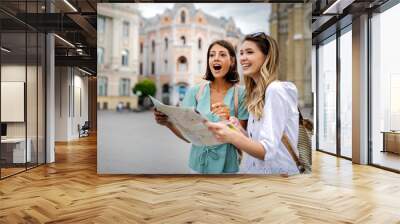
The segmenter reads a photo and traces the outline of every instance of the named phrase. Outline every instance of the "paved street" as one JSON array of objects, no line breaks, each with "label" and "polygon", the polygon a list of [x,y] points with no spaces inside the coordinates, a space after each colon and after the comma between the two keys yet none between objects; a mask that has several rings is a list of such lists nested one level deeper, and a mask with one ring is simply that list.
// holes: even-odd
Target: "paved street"
[{"label": "paved street", "polygon": [[187,165],[190,149],[190,145],[179,139],[170,131],[166,127],[158,125],[155,121],[152,112],[137,112],[139,113],[130,112],[98,111],[98,172],[105,174],[110,173],[117,174],[156,174],[189,173],[190,171]]}]

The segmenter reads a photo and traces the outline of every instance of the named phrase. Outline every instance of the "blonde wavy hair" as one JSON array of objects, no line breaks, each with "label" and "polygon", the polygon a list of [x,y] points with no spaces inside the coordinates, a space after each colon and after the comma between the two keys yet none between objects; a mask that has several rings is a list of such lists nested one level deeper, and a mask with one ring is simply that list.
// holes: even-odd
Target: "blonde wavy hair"
[{"label": "blonde wavy hair", "polygon": [[252,77],[244,76],[245,87],[246,89],[245,100],[245,104],[249,112],[253,114],[256,119],[262,118],[265,99],[265,94],[266,90],[271,82],[275,81],[278,77],[279,59],[279,52],[277,43],[274,39],[262,32],[245,36],[244,41],[253,41],[266,57],[265,61],[261,67],[258,76],[257,74]]}]

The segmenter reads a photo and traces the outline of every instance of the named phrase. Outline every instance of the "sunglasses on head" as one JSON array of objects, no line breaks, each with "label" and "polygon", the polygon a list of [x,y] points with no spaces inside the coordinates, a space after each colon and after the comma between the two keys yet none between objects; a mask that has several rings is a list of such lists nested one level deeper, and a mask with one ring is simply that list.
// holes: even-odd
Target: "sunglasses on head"
[{"label": "sunglasses on head", "polygon": [[268,52],[269,50],[270,43],[269,42],[268,36],[263,32],[258,32],[254,33],[247,35],[248,37],[253,38],[261,39],[262,44],[264,47],[262,48],[265,48],[265,52],[264,53]]},{"label": "sunglasses on head", "polygon": [[267,35],[263,32],[255,32],[257,33],[249,34],[249,37],[254,38],[260,38],[267,39]]}]

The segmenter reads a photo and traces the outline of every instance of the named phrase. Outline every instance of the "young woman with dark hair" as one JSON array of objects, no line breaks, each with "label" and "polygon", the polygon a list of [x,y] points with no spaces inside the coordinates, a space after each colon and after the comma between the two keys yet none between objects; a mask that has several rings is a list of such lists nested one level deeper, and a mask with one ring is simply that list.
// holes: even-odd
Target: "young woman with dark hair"
[{"label": "young woman with dark hair", "polygon": [[[224,40],[219,40],[212,43],[209,47],[207,53],[207,69],[204,79],[209,81],[203,84],[196,85],[187,92],[181,104],[184,107],[195,107],[197,111],[211,121],[215,122],[228,120],[232,116],[237,116],[241,125],[245,127],[247,125],[248,113],[244,101],[244,89],[236,85],[239,81],[239,75],[237,71],[237,62],[235,52],[232,44]],[[213,146],[198,146],[192,144],[189,161],[189,166],[194,173],[236,173],[239,169],[239,157],[237,148],[231,144],[224,144]],[[160,125],[164,125],[180,138],[188,142],[174,125],[168,121],[168,117],[161,112],[155,111],[155,119]]]}]

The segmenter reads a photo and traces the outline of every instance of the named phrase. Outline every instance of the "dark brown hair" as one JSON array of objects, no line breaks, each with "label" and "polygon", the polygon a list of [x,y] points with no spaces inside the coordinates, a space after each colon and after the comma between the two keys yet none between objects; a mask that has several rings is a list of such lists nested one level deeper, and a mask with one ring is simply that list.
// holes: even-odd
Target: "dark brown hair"
[{"label": "dark brown hair", "polygon": [[235,52],[234,48],[230,42],[223,40],[217,40],[210,44],[210,45],[207,51],[207,68],[206,73],[204,77],[205,80],[212,81],[215,79],[211,71],[209,64],[210,51],[213,46],[215,45],[219,45],[227,49],[230,56],[233,60],[233,66],[231,65],[228,72],[224,77],[226,81],[234,84],[239,82],[239,75],[237,69],[237,61]]}]

